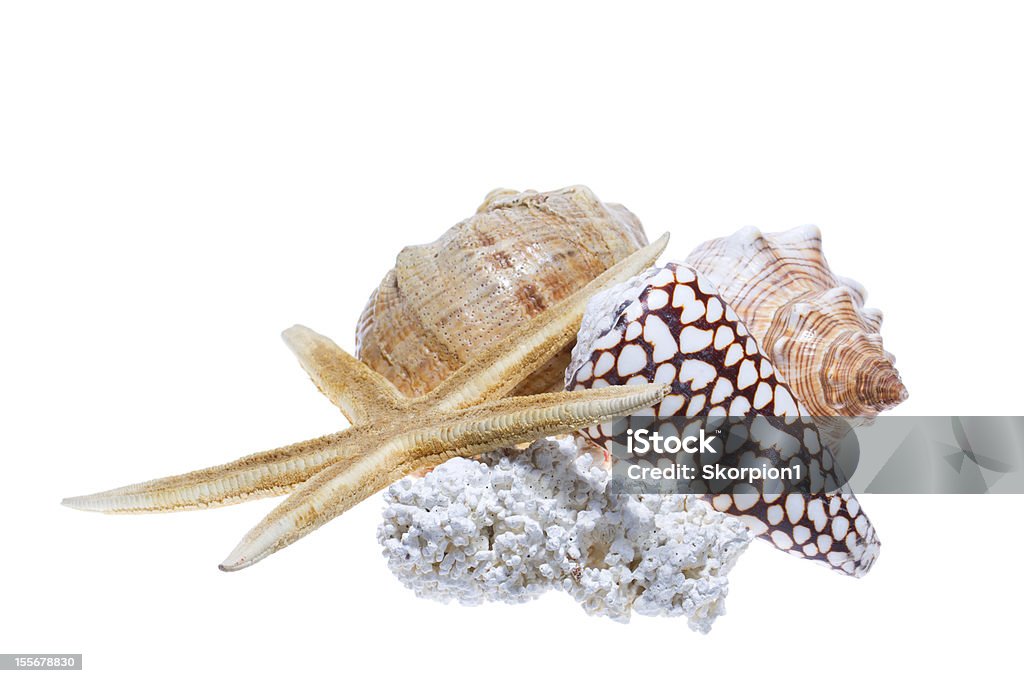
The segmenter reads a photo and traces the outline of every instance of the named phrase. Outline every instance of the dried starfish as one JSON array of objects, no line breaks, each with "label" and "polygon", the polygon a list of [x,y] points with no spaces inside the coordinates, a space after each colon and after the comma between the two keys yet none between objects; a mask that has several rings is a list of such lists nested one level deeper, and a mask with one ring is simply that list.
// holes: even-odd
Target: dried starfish
[{"label": "dried starfish", "polygon": [[398,479],[456,456],[469,456],[576,429],[630,413],[661,400],[668,388],[661,385],[624,386],[506,398],[501,398],[574,339],[588,299],[602,289],[647,269],[667,245],[668,234],[620,261],[565,300],[532,319],[514,339],[474,358],[424,397],[406,398],[392,384],[321,335],[297,325],[282,335],[318,388],[343,412],[353,426],[341,432],[246,457],[229,464],[65,500],[63,504],[79,509],[112,513],[139,513],[215,507],[290,492],[290,496],[246,535],[219,568],[228,572],[245,568],[296,541]]}]

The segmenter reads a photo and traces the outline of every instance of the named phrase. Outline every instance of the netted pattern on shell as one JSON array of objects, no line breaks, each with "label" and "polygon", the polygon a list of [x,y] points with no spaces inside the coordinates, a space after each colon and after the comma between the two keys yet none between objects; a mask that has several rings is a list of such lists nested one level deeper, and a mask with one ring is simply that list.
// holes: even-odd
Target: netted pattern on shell
[{"label": "netted pattern on shell", "polygon": [[[671,263],[603,293],[589,304],[567,376],[567,389],[590,388],[631,383],[658,383],[671,385],[671,393],[658,404],[639,412],[666,420],[681,416],[743,416],[755,414],[778,417],[807,418],[807,412],[787,387],[737,314],[718,295],[711,282],[689,266]],[[819,561],[843,573],[860,576],[869,570],[878,554],[879,544],[872,526],[851,493],[838,493],[833,495],[765,494],[721,494],[708,497],[714,509],[740,516],[754,531],[777,547],[799,557]],[[807,420],[803,435],[803,450],[826,476],[839,480],[831,453],[822,446],[814,423]],[[583,433],[601,447],[611,450],[611,424],[604,424],[585,429]]]}]

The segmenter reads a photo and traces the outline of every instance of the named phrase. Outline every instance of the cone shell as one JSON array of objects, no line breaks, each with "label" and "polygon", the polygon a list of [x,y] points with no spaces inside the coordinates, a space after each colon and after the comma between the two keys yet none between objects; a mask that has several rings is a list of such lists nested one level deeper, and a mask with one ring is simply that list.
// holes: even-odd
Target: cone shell
[{"label": "cone shell", "polygon": [[743,321],[811,415],[825,417],[870,418],[906,399],[907,395],[891,355],[884,350],[879,332],[883,314],[879,310],[863,308],[866,292],[859,283],[833,274],[821,249],[821,234],[815,226],[802,226],[785,232],[766,235],[749,226],[730,236],[703,243],[685,261],[709,278]]},{"label": "cone shell", "polygon": [[[845,478],[830,449],[822,443],[818,429],[733,309],[718,295],[711,281],[688,265],[671,263],[601,292],[589,302],[566,373],[566,389],[575,390],[627,384],[658,383],[670,386],[668,395],[658,403],[633,414],[652,417],[651,431],[669,433],[687,420],[719,416],[738,418],[761,416],[779,417],[799,426],[790,435],[801,439],[801,451],[832,489]],[[873,527],[853,494],[843,488],[833,493],[771,493],[765,488],[762,493],[704,495],[714,509],[738,516],[758,535],[797,557],[818,561],[840,572],[855,576],[865,575],[878,556],[880,545]],[[590,426],[580,434],[601,448],[612,451],[613,424]],[[768,445],[757,456],[783,458],[776,445]]]},{"label": "cone shell", "polygon": [[[615,263],[648,242],[638,219],[622,206],[602,203],[587,187],[575,186],[549,192],[496,190],[489,194],[474,216],[457,224],[431,244],[406,247],[370,298],[360,318],[356,338],[357,357],[412,397],[429,391],[468,360],[514,333],[526,321],[562,300]],[[571,346],[521,385],[516,392],[525,394],[560,389]]]}]

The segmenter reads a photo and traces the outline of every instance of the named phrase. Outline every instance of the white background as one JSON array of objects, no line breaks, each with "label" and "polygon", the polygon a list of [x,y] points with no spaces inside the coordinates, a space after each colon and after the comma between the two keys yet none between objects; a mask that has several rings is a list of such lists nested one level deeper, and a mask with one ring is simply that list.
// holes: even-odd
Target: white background
[{"label": "white background", "polygon": [[331,335],[351,351],[356,316],[402,246],[431,240],[473,210],[494,186],[546,190],[580,182],[637,213],[652,236],[671,230],[670,257],[682,258],[699,242],[753,223],[768,231],[818,223],[834,269],[866,283],[911,395],[899,414],[1021,414],[1021,277],[1024,21],[1019,5],[987,3],[726,3],[714,7],[548,3],[384,4],[358,9],[333,3],[7,3],[0,10],[0,210],[2,495],[0,505],[0,652],[84,652],[85,677],[94,680],[327,677],[417,680],[605,680],[757,676],[759,680],[886,678],[896,673],[942,678],[1010,673],[1019,647],[1021,498],[862,496],[884,543],[881,559],[867,579],[848,579],[755,542],[733,572],[727,613],[705,638],[678,621],[637,617],[627,626],[587,617],[567,596],[553,592],[532,605],[464,608],[418,600],[389,574],[375,541],[379,496],[251,570],[227,575],[215,566],[275,501],[183,514],[112,518],[63,509],[60,498],[203,466],[341,428],[343,419],[313,388],[277,336],[296,321]]}]

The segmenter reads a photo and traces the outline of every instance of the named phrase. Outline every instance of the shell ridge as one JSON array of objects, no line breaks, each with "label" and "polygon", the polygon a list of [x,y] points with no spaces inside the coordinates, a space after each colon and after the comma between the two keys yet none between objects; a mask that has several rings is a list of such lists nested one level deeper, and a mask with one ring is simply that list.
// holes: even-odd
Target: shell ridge
[{"label": "shell ridge", "polygon": [[[804,225],[779,233],[763,233],[749,226],[723,238],[703,242],[686,261],[717,284],[720,293],[747,326],[812,415],[823,417],[832,415],[868,419],[907,397],[892,356],[884,350],[879,333],[883,317],[881,311],[863,307],[867,292],[859,281],[833,274],[821,247],[821,232],[815,225]],[[831,348],[852,344],[850,349]]]}]

